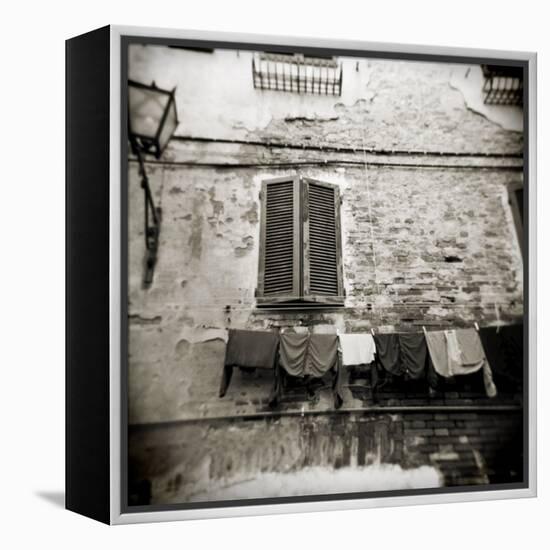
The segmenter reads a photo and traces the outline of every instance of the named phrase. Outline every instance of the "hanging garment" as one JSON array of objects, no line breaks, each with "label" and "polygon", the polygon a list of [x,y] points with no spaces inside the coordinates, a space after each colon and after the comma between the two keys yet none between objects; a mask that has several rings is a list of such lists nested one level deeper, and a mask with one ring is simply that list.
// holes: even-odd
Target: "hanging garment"
[{"label": "hanging garment", "polygon": [[477,372],[482,367],[485,360],[485,356],[477,332],[473,329],[445,330],[445,335],[447,343],[448,363],[448,376],[465,375]]},{"label": "hanging garment", "polygon": [[423,377],[425,373],[426,367],[427,350],[426,341],[423,333],[401,333],[399,336],[399,343],[401,362],[407,376],[412,379],[418,379]]},{"label": "hanging garment", "polygon": [[450,376],[448,372],[448,367],[447,344],[444,331],[429,331],[425,333],[425,338],[431,361],[434,369],[437,374],[446,378]]},{"label": "hanging garment", "polygon": [[374,337],[376,345],[376,352],[380,362],[386,371],[395,376],[402,376],[406,375],[413,379],[421,378],[425,373],[427,353],[426,343],[423,333],[395,333],[391,334],[376,334]]},{"label": "hanging garment", "polygon": [[368,365],[373,362],[375,358],[376,347],[374,339],[372,335],[367,333],[350,333],[346,334],[338,334],[339,341],[342,354],[342,366]]},{"label": "hanging garment", "polygon": [[285,371],[292,376],[304,376],[309,339],[309,334],[305,333],[284,333],[280,335],[280,343],[279,360],[280,364]]},{"label": "hanging garment", "polygon": [[374,337],[378,359],[381,364],[387,372],[397,376],[404,374],[404,368],[400,360],[400,354],[399,337],[397,333],[393,333],[391,334],[375,334]]},{"label": "hanging garment", "polygon": [[[280,335],[279,365],[289,376],[320,378],[329,372],[333,374],[332,386],[335,402],[335,407],[339,408],[343,402],[341,372],[338,354],[338,339],[336,334],[307,334],[285,333]],[[275,384],[270,399],[270,405],[274,406],[278,403],[282,389],[282,372],[276,371]]]},{"label": "hanging garment", "polygon": [[497,382],[507,385],[511,389],[517,389],[521,384],[523,380],[523,324],[518,324],[499,327],[484,327],[480,329],[480,336],[485,353]]},{"label": "hanging garment", "polygon": [[336,334],[311,334],[309,340],[309,344],[307,356],[305,364],[305,370],[304,374],[313,377],[321,377],[337,365],[338,355],[338,338]]},{"label": "hanging garment", "polygon": [[462,329],[426,332],[426,340],[432,363],[436,373],[445,378],[455,376],[471,374],[482,369],[484,383],[486,394],[490,397],[496,396],[497,390],[493,380],[491,368],[484,352],[478,332],[474,329]]},{"label": "hanging garment", "polygon": [[240,367],[244,369],[262,368],[263,369],[274,369],[277,358],[277,352],[279,344],[279,336],[276,332],[260,331],[240,330],[230,329],[229,331],[221,383],[219,393],[220,397],[224,396],[230,383],[233,371],[233,367]]}]

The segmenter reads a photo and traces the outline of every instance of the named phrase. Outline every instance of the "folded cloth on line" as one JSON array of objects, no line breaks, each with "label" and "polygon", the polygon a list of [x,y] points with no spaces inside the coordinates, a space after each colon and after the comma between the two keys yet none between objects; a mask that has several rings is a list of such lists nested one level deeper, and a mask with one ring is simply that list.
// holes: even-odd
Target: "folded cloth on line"
[{"label": "folded cloth on line", "polygon": [[426,343],[423,333],[395,333],[391,334],[377,334],[374,336],[376,347],[376,352],[380,362],[386,371],[396,376],[402,376],[406,374],[413,379],[421,378],[425,372],[427,353]]},{"label": "folded cloth on line", "polygon": [[280,364],[289,375],[296,376],[304,376],[305,372],[305,367],[309,341],[309,334],[305,333],[284,333],[280,335],[280,341],[279,360]]},{"label": "folded cloth on line", "polygon": [[320,377],[336,366],[338,355],[338,341],[336,335],[326,334],[306,334],[286,333],[280,335],[280,364],[289,375],[302,377],[305,376]]},{"label": "folded cloth on line", "polygon": [[487,395],[492,398],[498,393],[493,380],[491,368],[484,352],[478,332],[473,329],[462,329],[426,332],[426,340],[429,352],[435,371],[440,375],[446,378],[454,376],[471,374],[482,369],[485,389]]},{"label": "folded cloth on line", "polygon": [[429,331],[425,333],[425,337],[430,358],[435,371],[438,375],[445,377],[449,377],[448,368],[448,364],[447,343],[444,331]]},{"label": "folded cloth on line", "polygon": [[372,335],[367,333],[362,334],[358,333],[350,333],[346,334],[339,334],[339,341],[342,353],[342,362],[343,366],[347,366],[369,364],[373,362],[375,358],[376,347],[374,339]]},{"label": "folded cloth on line", "polygon": [[404,368],[400,361],[400,354],[399,337],[397,333],[392,333],[390,334],[375,334],[374,337],[377,355],[379,361],[387,372],[397,376],[404,374]]},{"label": "folded cloth on line", "polygon": [[413,379],[421,378],[425,373],[427,353],[427,348],[425,338],[423,333],[401,333],[399,336],[399,342],[401,361],[408,376]]},{"label": "folded cloth on line", "polygon": [[235,366],[247,369],[253,368],[274,369],[277,357],[277,353],[279,342],[279,334],[274,332],[229,329],[224,365],[221,384],[219,393],[220,397],[224,396],[231,380],[233,369]]},{"label": "folded cloth on line", "polygon": [[336,367],[338,359],[338,338],[336,334],[311,334],[309,340],[309,346],[305,366],[305,374],[314,377],[321,377],[331,369]]},{"label": "folded cloth on line", "polygon": [[[307,377],[320,378],[332,370],[334,375],[332,385],[336,408],[340,407],[343,401],[342,392],[341,370],[339,366],[338,353],[338,340],[337,335],[324,334],[290,333],[280,334],[279,365],[287,374],[297,377]],[[282,378],[281,374],[277,368],[274,387],[269,405],[273,406],[277,404],[282,390]]]},{"label": "folded cloth on line", "polygon": [[448,362],[448,375],[450,376],[471,374],[478,371],[484,365],[485,357],[479,337],[474,329],[458,329],[456,330],[446,330],[445,335],[447,344]]}]

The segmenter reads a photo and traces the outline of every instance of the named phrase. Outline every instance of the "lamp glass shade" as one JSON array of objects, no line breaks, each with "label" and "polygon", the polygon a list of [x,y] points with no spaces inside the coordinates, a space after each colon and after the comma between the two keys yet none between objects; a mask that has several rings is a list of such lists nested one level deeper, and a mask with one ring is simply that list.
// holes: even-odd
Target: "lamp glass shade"
[{"label": "lamp glass shade", "polygon": [[129,102],[129,114],[130,132],[135,135],[141,137],[151,140],[155,140],[157,136],[164,112],[170,99],[170,94],[152,88],[130,85],[128,98]]},{"label": "lamp glass shade", "polygon": [[159,151],[162,152],[165,148],[168,142],[176,129],[178,124],[176,107],[174,98],[175,97],[171,96],[167,107],[167,111],[165,119],[161,129],[158,135],[158,143]]}]

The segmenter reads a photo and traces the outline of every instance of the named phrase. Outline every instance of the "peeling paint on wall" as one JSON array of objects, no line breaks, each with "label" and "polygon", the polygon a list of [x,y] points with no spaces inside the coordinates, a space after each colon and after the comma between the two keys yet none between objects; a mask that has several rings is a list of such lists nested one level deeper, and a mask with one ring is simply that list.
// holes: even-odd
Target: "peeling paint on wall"
[{"label": "peeling paint on wall", "polygon": [[246,211],[241,215],[240,219],[251,224],[257,224],[259,220],[258,209],[258,204],[254,202],[250,208],[250,209]]},{"label": "peeling paint on wall", "polygon": [[236,247],[234,251],[237,257],[241,257],[245,255],[252,250],[254,241],[254,238],[251,236],[247,236],[242,238],[242,243],[243,241],[244,246]]}]

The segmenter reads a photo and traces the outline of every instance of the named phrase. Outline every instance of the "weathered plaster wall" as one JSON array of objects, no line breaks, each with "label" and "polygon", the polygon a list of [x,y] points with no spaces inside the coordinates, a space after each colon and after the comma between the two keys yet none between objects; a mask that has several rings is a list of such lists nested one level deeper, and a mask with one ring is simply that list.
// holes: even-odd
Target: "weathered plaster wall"
[{"label": "weathered plaster wall", "polygon": [[350,58],[339,58],[343,66],[343,87],[341,97],[255,90],[252,81],[252,51],[216,50],[211,54],[156,46],[131,45],[129,53],[129,78],[148,83],[154,80],[158,86],[169,89],[176,87],[176,100],[181,123],[175,135],[236,139],[261,136],[284,142],[292,137],[293,142],[350,144],[387,149],[478,152],[518,152],[522,142],[522,118],[516,108],[494,106],[489,109],[470,110],[465,100],[473,97],[471,90],[479,75],[477,66],[454,64]]},{"label": "weathered plaster wall", "polygon": [[[392,413],[375,409],[367,380],[346,388],[344,409],[369,409],[341,425],[338,415],[263,419],[272,382],[270,373],[236,373],[224,399],[217,398],[227,328],[289,328],[296,330],[419,330],[421,326],[458,326],[515,321],[523,314],[522,260],[507,195],[508,186],[522,181],[522,132],[509,130],[517,116],[506,109],[478,114],[466,103],[452,65],[344,59],[344,90],[341,98],[253,90],[249,52],[219,51],[211,54],[136,45],[130,52],[130,77],[170,88],[176,85],[180,125],[162,160],[147,165],[153,193],[163,212],[158,261],[152,286],[143,290],[143,200],[135,161],[129,161],[129,404],[131,480],[152,482],[152,501],[177,502],[227,488],[255,473],[291,473],[305,466],[327,468],[393,464],[407,471],[424,466],[435,468],[437,484],[485,483],[490,479],[516,479],[508,466],[498,463],[497,446],[517,444],[520,432],[521,402],[511,388],[489,403],[480,386],[448,388],[429,396],[426,387],[391,389],[380,395],[380,406],[432,407],[432,413]],[[338,184],[342,193],[342,233],[346,303],[344,308],[309,311],[258,310],[255,306],[259,246],[260,186],[263,179],[297,173]],[[282,413],[332,411],[330,391],[323,388],[313,400],[297,392],[283,402]],[[463,416],[451,407],[470,405],[483,407],[494,403],[511,408],[509,414],[481,412],[482,418]],[[261,434],[265,452],[247,444]],[[188,136],[226,140],[197,142]],[[222,420],[234,416],[245,420]]]},{"label": "weathered plaster wall", "polygon": [[[372,167],[325,169],[304,168],[301,173],[340,184],[342,191],[343,248],[346,308],[318,312],[266,311],[255,308],[254,293],[257,283],[259,232],[259,192],[261,179],[291,173],[288,169],[281,170],[162,166],[151,166],[150,178],[164,212],[159,255],[153,286],[145,291],[141,286],[143,252],[142,199],[136,175],[136,167],[130,163],[130,290],[129,294],[130,358],[130,422],[149,422],[233,412],[238,391],[232,386],[226,400],[216,399],[227,328],[313,327],[314,331],[355,330],[375,327],[379,330],[418,330],[422,325],[447,326],[514,320],[522,314],[522,263],[507,199],[506,183],[517,181],[521,174],[514,170],[488,169]],[[246,390],[247,395],[256,391],[254,386]]]}]

